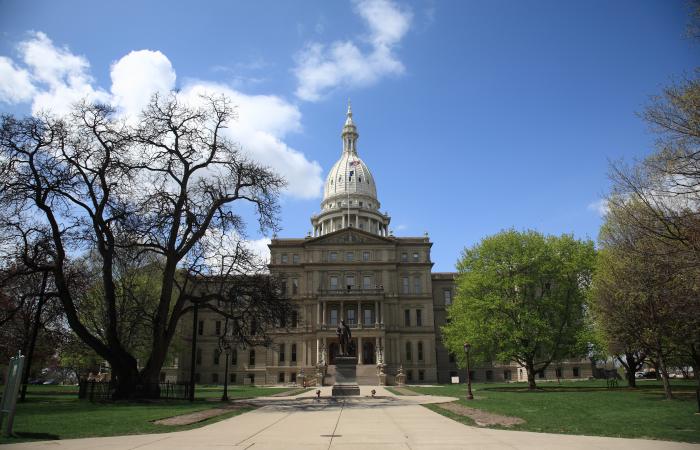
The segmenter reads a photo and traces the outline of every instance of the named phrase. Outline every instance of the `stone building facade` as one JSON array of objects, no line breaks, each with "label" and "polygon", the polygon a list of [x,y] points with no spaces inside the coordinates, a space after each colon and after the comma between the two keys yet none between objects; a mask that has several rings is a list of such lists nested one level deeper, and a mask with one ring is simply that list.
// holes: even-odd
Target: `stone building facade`
[{"label": "stone building facade", "polygon": [[[440,342],[440,328],[446,321],[446,310],[455,295],[455,273],[432,273],[431,244],[428,234],[418,237],[395,237],[389,227],[391,218],[381,211],[374,177],[357,152],[358,134],[351,111],[349,107],[342,131],[343,151],[327,176],[319,213],[311,218],[312,232],[304,238],[271,239],[269,271],[281,277],[284,288],[298,309],[282,328],[272,331],[274,345],[267,347],[239,348],[230,353],[229,383],[279,384],[296,383],[302,373],[307,381],[315,380],[318,368],[324,367],[324,383],[332,383],[334,359],[339,349],[336,328],[342,319],[351,327],[353,355],[358,357],[358,381],[362,384],[378,384],[380,371],[386,375],[381,380],[393,385],[395,375],[402,369],[408,383],[449,383],[456,375],[463,381],[467,373],[457,369],[455,361]],[[201,383],[223,383],[225,357],[217,350],[224,320],[211,311],[202,311],[197,324],[196,380]],[[492,364],[474,369],[473,375],[476,380],[527,380],[523,369],[512,364]],[[179,380],[189,380],[189,349],[180,355]],[[183,318],[182,334],[187,349],[192,333],[191,319]],[[587,376],[582,364],[577,364],[579,377]]]}]

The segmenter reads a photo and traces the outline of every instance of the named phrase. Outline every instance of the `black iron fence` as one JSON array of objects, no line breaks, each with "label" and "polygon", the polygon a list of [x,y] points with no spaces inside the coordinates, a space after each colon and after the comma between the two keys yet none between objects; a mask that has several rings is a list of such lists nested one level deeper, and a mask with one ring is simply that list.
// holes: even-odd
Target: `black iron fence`
[{"label": "black iron fence", "polygon": [[[136,386],[135,394],[138,398],[178,400],[188,400],[190,397],[191,385],[188,383],[179,383],[163,382],[161,383],[140,384]],[[101,382],[82,380],[79,383],[79,399],[86,400],[93,402],[113,401],[116,386],[114,382]]]}]

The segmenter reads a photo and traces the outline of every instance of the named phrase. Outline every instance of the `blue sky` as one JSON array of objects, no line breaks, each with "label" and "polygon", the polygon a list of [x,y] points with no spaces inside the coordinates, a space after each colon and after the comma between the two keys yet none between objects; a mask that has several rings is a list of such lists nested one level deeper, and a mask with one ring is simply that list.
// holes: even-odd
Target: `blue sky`
[{"label": "blue sky", "polygon": [[[0,111],[26,115],[43,107],[59,111],[79,96],[113,101],[124,111],[136,110],[149,92],[177,87],[187,92],[217,89],[230,95],[239,106],[239,123],[233,125],[233,136],[256,158],[282,172],[290,183],[282,199],[281,237],[301,237],[310,229],[309,216],[318,211],[322,180],[341,152],[340,134],[347,98],[351,98],[360,135],[358,151],[375,175],[383,210],[389,211],[396,236],[431,235],[436,271],[453,270],[461,249],[505,228],[534,229],[547,233],[568,233],[595,239],[601,219],[595,204],[608,189],[608,160],[641,158],[652,149],[654,137],[635,114],[672,79],[691,73],[698,62],[698,43],[685,37],[690,5],[685,1],[436,1],[394,2],[387,0],[332,1],[170,2],[0,1]],[[260,239],[251,225],[250,238]]]}]

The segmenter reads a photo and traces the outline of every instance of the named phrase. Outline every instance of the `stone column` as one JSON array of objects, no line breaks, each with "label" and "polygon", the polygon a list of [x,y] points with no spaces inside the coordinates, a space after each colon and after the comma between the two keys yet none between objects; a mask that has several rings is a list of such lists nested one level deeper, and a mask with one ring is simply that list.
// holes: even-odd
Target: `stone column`
[{"label": "stone column", "polygon": [[345,314],[344,301],[341,300],[340,305],[339,320],[341,320],[341,321],[345,319]]},{"label": "stone column", "polygon": [[346,226],[346,217],[344,213],[342,216],[342,228],[345,228]]},{"label": "stone column", "polygon": [[321,316],[321,302],[322,301],[318,300],[317,305],[316,323],[320,324],[322,323]]},{"label": "stone column", "polygon": [[320,360],[320,339],[318,338],[316,338],[316,358],[315,362],[318,366],[318,364]]},{"label": "stone column", "polygon": [[374,310],[375,318],[375,325],[378,325],[379,323],[379,301],[375,301],[375,306]]},{"label": "stone column", "polygon": [[358,336],[357,341],[357,347],[358,365],[362,365],[363,363],[362,344],[362,337]]},{"label": "stone column", "polygon": [[362,326],[362,319],[361,302],[362,301],[358,300],[357,305],[357,313],[356,311],[357,318],[358,328],[361,328]]},{"label": "stone column", "polygon": [[326,322],[327,308],[326,309],[327,302],[323,301],[322,303],[321,301],[322,317],[322,322],[321,320],[322,325],[326,326]]},{"label": "stone column", "polygon": [[379,309],[380,323],[383,324],[384,324],[384,314],[383,316],[384,310],[382,302],[379,302]]}]

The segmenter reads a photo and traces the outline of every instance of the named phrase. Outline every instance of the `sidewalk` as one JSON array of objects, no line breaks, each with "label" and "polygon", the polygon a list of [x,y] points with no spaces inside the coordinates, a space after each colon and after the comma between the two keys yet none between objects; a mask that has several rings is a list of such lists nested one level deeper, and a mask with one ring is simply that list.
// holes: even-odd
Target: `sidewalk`
[{"label": "sidewalk", "polygon": [[[322,399],[316,400],[315,390],[293,397],[260,398],[246,401],[261,406],[257,410],[194,430],[171,433],[28,443],[3,446],[1,450],[28,449],[64,449],[81,450],[104,449],[128,449],[151,450],[208,448],[261,449],[427,449],[559,449],[587,450],[592,449],[650,450],[700,449],[700,445],[644,440],[550,434],[499,430],[466,426],[424,408],[420,403],[452,401],[449,397],[414,396],[398,397],[380,387],[361,387],[362,396],[343,399],[330,399],[330,387],[322,388]],[[369,398],[371,389],[376,389],[378,398]]]}]

